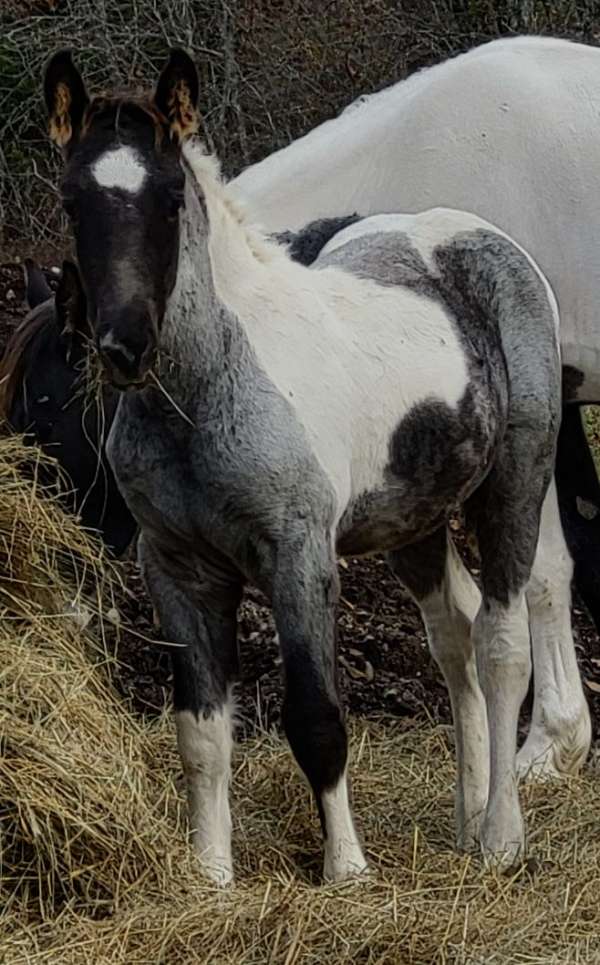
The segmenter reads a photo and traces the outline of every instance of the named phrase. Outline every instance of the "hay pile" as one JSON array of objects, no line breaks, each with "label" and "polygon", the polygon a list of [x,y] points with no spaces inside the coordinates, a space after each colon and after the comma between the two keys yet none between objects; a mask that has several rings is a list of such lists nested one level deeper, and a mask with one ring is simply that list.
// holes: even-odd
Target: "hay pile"
[{"label": "hay pile", "polygon": [[326,887],[319,884],[321,851],[316,814],[285,746],[275,734],[258,734],[235,751],[233,806],[237,884],[224,893],[201,880],[186,844],[179,769],[172,723],[165,718],[150,724],[130,713],[110,684],[110,664],[102,639],[100,614],[85,632],[64,615],[64,605],[82,591],[81,573],[87,568],[88,588],[97,584],[97,609],[110,589],[94,548],[52,502],[38,498],[17,476],[22,451],[0,441],[0,677],[0,961],[4,963],[128,963],[207,963],[225,965],[376,963],[529,963],[600,962],[600,796],[592,775],[558,787],[531,787],[522,794],[537,871],[522,870],[509,879],[484,872],[479,861],[453,853],[453,761],[446,728],[414,730],[401,723],[355,723],[352,728],[352,771],[356,814],[375,873],[365,882]]}]

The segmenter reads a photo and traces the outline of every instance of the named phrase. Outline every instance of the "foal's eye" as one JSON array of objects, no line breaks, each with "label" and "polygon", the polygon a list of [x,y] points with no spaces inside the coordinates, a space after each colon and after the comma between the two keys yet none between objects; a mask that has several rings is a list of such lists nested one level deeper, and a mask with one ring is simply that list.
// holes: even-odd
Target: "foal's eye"
[{"label": "foal's eye", "polygon": [[36,399],[36,403],[39,404],[44,404],[50,402],[50,398],[47,394]]}]

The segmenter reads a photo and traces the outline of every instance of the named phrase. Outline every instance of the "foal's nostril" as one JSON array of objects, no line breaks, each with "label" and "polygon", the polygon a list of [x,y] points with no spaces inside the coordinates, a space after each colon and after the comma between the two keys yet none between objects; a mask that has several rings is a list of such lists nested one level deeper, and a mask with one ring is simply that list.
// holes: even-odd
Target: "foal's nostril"
[{"label": "foal's nostril", "polygon": [[114,353],[123,355],[130,363],[134,362],[136,357],[134,352],[122,342],[115,340],[111,333],[109,333],[100,340],[99,347],[103,354],[110,355]]},{"label": "foal's nostril", "polygon": [[100,350],[105,359],[117,368],[127,372],[135,367],[136,363],[135,354],[129,350],[126,346],[111,339],[107,338],[100,342]]},{"label": "foal's nostril", "polygon": [[101,354],[113,369],[125,376],[133,378],[138,375],[145,348],[143,345],[135,346],[114,338],[111,331],[99,339],[99,347]]}]

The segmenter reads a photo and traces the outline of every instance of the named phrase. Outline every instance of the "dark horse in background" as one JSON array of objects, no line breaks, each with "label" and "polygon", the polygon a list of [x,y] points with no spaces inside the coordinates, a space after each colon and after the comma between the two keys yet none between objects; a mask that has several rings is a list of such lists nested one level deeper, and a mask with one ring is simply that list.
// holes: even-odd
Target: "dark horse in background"
[{"label": "dark horse in background", "polygon": [[[135,535],[136,525],[119,491],[105,454],[105,442],[116,410],[117,392],[104,385],[101,407],[96,398],[86,397],[83,384],[88,338],[85,298],[76,268],[66,261],[55,297],[38,267],[29,260],[26,264],[26,290],[29,313],[10,339],[0,366],[0,412],[16,432],[25,433],[58,461],[72,483],[72,491],[65,496],[68,506],[81,517],[83,525],[97,531],[117,556],[124,552]],[[573,403],[564,406],[556,459],[556,480],[562,524],[575,567],[574,583],[600,633],[600,486],[582,422],[580,406]],[[288,244],[291,256],[307,266],[314,262],[324,245],[338,232],[359,218],[354,215],[344,218],[328,218],[313,222],[300,231],[280,233],[276,237]]]},{"label": "dark horse in background", "polygon": [[[86,377],[88,362],[88,335],[85,298],[76,267],[68,261],[64,263],[56,294],[52,292],[39,268],[31,260],[25,263],[26,300],[30,311],[9,340],[0,367],[0,414],[16,432],[23,433],[27,441],[37,443],[47,455],[54,457],[72,485],[71,489],[62,492],[62,498],[68,509],[76,513],[85,527],[97,531],[114,555],[122,555],[133,539],[137,526],[120,493],[105,454],[105,441],[116,410],[118,394],[105,384],[96,396],[89,388]],[[57,475],[48,467],[43,467],[42,482],[49,484],[55,481]]]}]

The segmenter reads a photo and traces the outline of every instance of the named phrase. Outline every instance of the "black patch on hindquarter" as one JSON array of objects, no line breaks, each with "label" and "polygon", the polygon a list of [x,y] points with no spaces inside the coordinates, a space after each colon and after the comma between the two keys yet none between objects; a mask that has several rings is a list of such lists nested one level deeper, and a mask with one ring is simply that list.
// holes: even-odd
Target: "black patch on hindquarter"
[{"label": "black patch on hindquarter", "polygon": [[313,220],[298,231],[285,231],[272,235],[279,243],[288,245],[288,253],[292,259],[306,266],[312,265],[325,245],[338,233],[342,230],[361,220],[361,216],[356,213],[348,216]]},{"label": "black patch on hindquarter", "polygon": [[503,415],[491,407],[478,417],[473,392],[469,385],[456,410],[433,398],[413,406],[394,431],[389,444],[389,460],[386,472],[386,486],[382,489],[359,496],[344,515],[340,524],[337,545],[338,552],[343,555],[368,553],[375,549],[391,551],[421,541],[445,523],[448,513],[458,508],[483,481],[492,466],[497,438],[503,428]]},{"label": "black patch on hindquarter", "polygon": [[388,472],[395,478],[401,479],[419,494],[419,498],[430,504],[432,500],[442,500],[445,506],[462,503],[474,485],[474,471],[479,483],[491,465],[497,431],[502,424],[497,418],[486,419],[477,415],[477,402],[474,396],[475,390],[469,386],[455,411],[443,402],[433,399],[415,405],[401,421],[390,438]]}]

